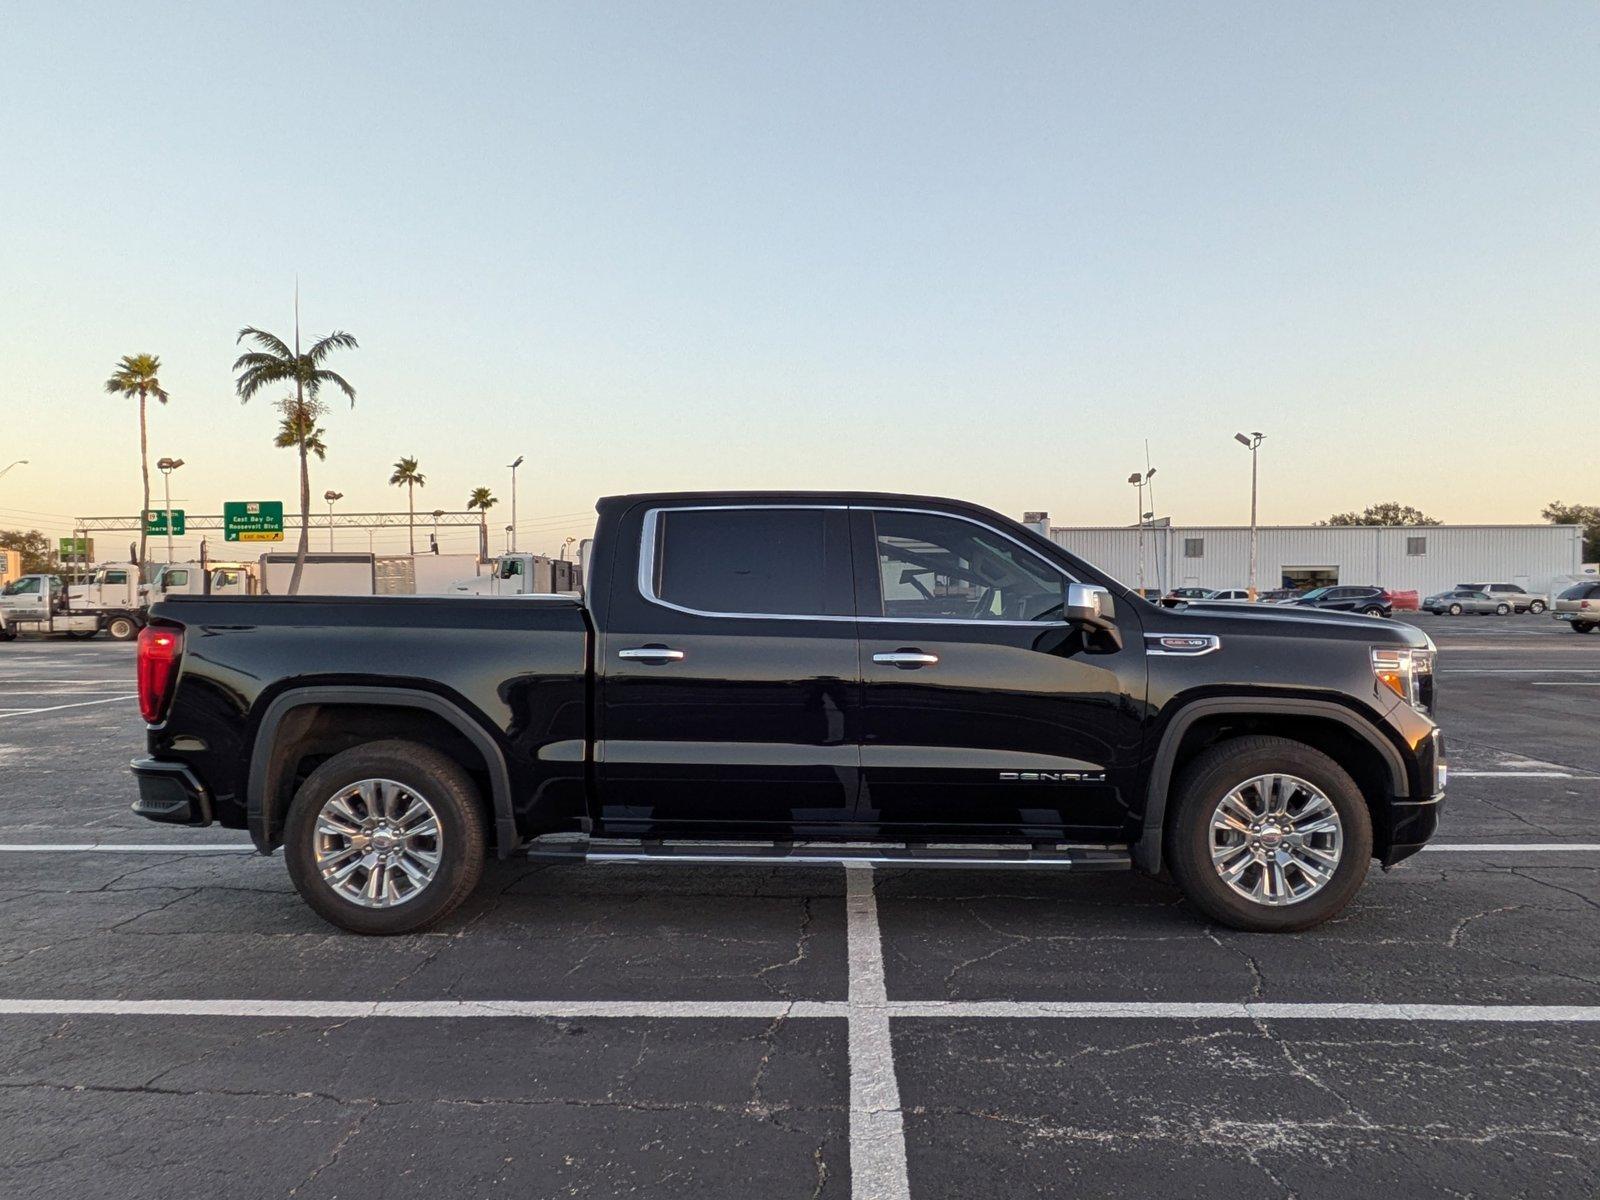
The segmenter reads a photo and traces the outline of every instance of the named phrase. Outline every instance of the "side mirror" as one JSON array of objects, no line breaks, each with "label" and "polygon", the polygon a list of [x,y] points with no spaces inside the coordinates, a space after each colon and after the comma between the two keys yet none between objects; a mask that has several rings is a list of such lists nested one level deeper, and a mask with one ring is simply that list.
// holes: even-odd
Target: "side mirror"
[{"label": "side mirror", "polygon": [[1106,622],[1106,613],[1110,608],[1110,593],[1104,587],[1073,582],[1068,584],[1064,610],[1065,618],[1069,621],[1098,626]]},{"label": "side mirror", "polygon": [[1121,650],[1123,643],[1120,633],[1111,617],[1114,610],[1113,600],[1109,591],[1101,586],[1069,582],[1064,607],[1065,619],[1080,626],[1086,647],[1097,646],[1102,650],[1108,649]]}]

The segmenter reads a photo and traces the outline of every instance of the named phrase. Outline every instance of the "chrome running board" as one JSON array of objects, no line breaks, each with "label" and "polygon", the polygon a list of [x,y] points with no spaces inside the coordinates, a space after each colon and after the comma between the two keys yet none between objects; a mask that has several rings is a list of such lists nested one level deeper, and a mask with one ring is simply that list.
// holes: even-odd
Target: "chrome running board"
[{"label": "chrome running board", "polygon": [[934,843],[721,842],[586,838],[539,838],[520,851],[529,858],[549,862],[780,865],[805,865],[858,863],[889,867],[915,867],[1110,870],[1125,870],[1133,866],[1129,849],[1121,846],[1058,844],[1035,846],[1024,844],[973,845]]}]

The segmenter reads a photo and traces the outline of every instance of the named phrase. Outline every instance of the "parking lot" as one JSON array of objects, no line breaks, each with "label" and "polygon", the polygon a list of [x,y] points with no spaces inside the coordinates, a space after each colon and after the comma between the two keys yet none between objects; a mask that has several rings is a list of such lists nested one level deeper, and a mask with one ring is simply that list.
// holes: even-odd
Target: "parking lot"
[{"label": "parking lot", "polygon": [[803,867],[492,865],[477,896],[434,933],[363,940],[323,925],[293,892],[280,859],[255,856],[240,832],[165,830],[132,817],[126,761],[143,746],[127,644],[19,641],[0,649],[0,1196],[155,1197],[648,1196],[725,1197],[1304,1196],[1595,1196],[1600,1188],[1600,842],[1600,636],[1580,639],[1547,617],[1415,618],[1441,645],[1440,708],[1453,761],[1449,803],[1436,845],[1392,872],[1376,871],[1343,917],[1305,935],[1248,935],[1207,925],[1166,884],[1143,876]]}]

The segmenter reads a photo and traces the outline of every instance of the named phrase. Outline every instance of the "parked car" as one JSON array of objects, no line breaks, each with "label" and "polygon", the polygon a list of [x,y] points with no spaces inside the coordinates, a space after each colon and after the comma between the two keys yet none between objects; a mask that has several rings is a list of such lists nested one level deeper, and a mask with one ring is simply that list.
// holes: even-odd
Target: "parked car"
[{"label": "parked car", "polygon": [[1307,607],[1333,611],[1354,612],[1372,616],[1390,617],[1393,610],[1393,599],[1385,589],[1369,586],[1332,586],[1313,589],[1294,599],[1284,602],[1290,606]]},{"label": "parked car", "polygon": [[415,931],[445,916],[475,888],[487,853],[634,862],[846,862],[1169,871],[1191,903],[1215,920],[1250,930],[1304,930],[1343,910],[1374,859],[1388,865],[1415,854],[1435,831],[1445,784],[1442,739],[1434,719],[1434,646],[1421,630],[1332,613],[1242,605],[1161,609],[1027,527],[973,504],[895,494],[779,493],[634,494],[601,500],[585,597],[185,597],[157,604],[139,643],[137,679],[148,753],[133,764],[140,816],[170,824],[246,829],[263,854],[283,848],[292,882],[314,911],[342,928],[379,935]]},{"label": "parked car", "polygon": [[1449,591],[1426,597],[1422,602],[1422,609],[1433,614],[1460,615],[1464,613],[1505,615],[1513,611],[1510,602],[1504,599],[1498,599],[1483,590],[1459,587]]},{"label": "parked car", "polygon": [[1220,589],[1212,592],[1208,599],[1215,600],[1249,601],[1250,597],[1248,589],[1236,588],[1232,589]]},{"label": "parked car", "polygon": [[1161,599],[1161,603],[1168,607],[1172,607],[1184,603],[1212,598],[1214,594],[1213,590],[1197,587],[1188,586],[1170,589]]},{"label": "parked car", "polygon": [[1600,583],[1585,582],[1572,585],[1559,593],[1553,601],[1552,615],[1555,619],[1569,622],[1574,633],[1592,633],[1600,624]]},{"label": "parked car", "polygon": [[1303,589],[1291,588],[1278,588],[1258,592],[1258,602],[1268,604],[1282,604],[1295,599],[1303,594]]},{"label": "parked car", "polygon": [[1469,583],[1456,584],[1458,590],[1482,592],[1497,600],[1505,600],[1510,606],[1511,610],[1517,613],[1529,612],[1535,615],[1541,614],[1546,610],[1547,604],[1544,596],[1532,594],[1520,586],[1509,583]]}]

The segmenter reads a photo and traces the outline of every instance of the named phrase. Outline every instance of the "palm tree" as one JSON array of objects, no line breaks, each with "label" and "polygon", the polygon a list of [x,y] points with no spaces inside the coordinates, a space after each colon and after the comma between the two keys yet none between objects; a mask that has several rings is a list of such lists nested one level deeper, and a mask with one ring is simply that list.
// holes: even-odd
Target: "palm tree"
[{"label": "palm tree", "polygon": [[[322,386],[333,385],[347,396],[353,408],[356,391],[341,375],[321,365],[334,349],[357,349],[356,338],[339,330],[315,341],[307,352],[301,355],[297,311],[294,349],[275,335],[255,327],[245,327],[237,334],[236,345],[248,340],[259,348],[240,355],[233,365],[236,377],[236,393],[244,403],[262,388],[282,382],[294,382],[295,396],[285,399],[280,408],[299,449],[300,469],[300,534],[295,564],[288,590],[290,595],[297,594],[309,548],[309,511],[310,505],[308,453],[311,449],[301,434],[312,433],[320,443],[321,430],[316,428],[316,417],[326,410],[318,402]],[[279,439],[286,431],[280,426]],[[325,454],[325,444],[318,456]]]},{"label": "palm tree", "polygon": [[408,493],[408,529],[411,555],[415,555],[414,529],[414,487],[426,485],[426,477],[418,471],[418,459],[409,457],[401,457],[395,464],[389,483],[395,486],[406,486]]},{"label": "palm tree", "polygon": [[170,398],[159,382],[160,361],[158,356],[143,353],[123,357],[104,386],[106,393],[138,398],[142,481],[143,486],[138,558],[141,575],[145,567],[146,551],[146,516],[150,507],[150,483],[148,467],[147,400],[152,396],[164,405]]},{"label": "palm tree", "polygon": [[325,461],[326,449],[324,438],[325,431],[315,423],[320,414],[313,415],[307,411],[293,412],[288,411],[291,406],[298,407],[291,398],[285,400],[281,406],[285,412],[280,422],[279,432],[274,439],[274,445],[280,448],[302,445],[309,454],[314,454],[321,461]]},{"label": "palm tree", "polygon": [[488,487],[477,487],[472,490],[466,508],[470,511],[476,508],[480,511],[480,559],[488,560],[488,535],[486,518],[488,509],[498,502]]}]

